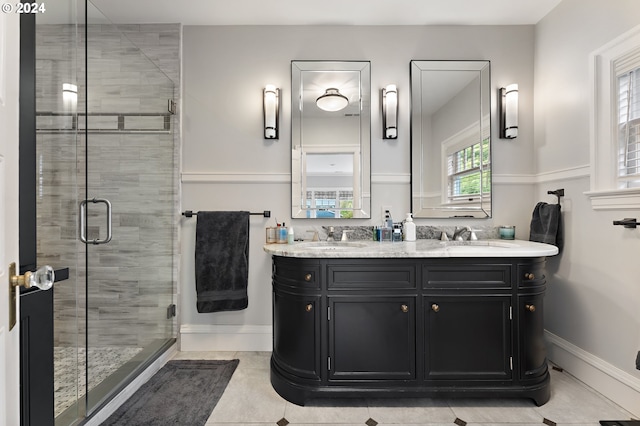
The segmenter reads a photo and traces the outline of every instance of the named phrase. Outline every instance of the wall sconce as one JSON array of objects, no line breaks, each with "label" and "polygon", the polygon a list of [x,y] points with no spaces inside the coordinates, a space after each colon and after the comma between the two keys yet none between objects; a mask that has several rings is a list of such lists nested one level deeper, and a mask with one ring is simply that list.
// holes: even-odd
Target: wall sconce
[{"label": "wall sconce", "polygon": [[316,99],[316,103],[319,108],[325,111],[333,112],[341,110],[345,108],[349,103],[348,98],[340,93],[337,88],[327,88],[325,93]]},{"label": "wall sconce", "polygon": [[76,85],[68,83],[63,83],[63,105],[65,109],[70,110],[74,109],[77,105],[77,100],[78,96],[77,94],[78,90]]},{"label": "wall sconce", "polygon": [[397,117],[398,107],[397,86],[392,84],[382,89],[382,108],[383,130],[383,139],[397,139]]},{"label": "wall sconce", "polygon": [[279,139],[279,89],[272,85],[266,85],[263,93],[264,101],[264,139]]},{"label": "wall sconce", "polygon": [[517,137],[518,133],[518,84],[512,84],[500,89],[501,101],[501,110],[500,117],[501,121],[500,130],[500,138],[507,139],[513,139]]}]

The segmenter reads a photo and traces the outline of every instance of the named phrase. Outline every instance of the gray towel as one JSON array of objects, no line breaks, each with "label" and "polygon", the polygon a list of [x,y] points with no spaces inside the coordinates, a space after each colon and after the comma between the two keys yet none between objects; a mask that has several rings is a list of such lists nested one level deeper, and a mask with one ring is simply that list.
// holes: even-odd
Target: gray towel
[{"label": "gray towel", "polygon": [[247,287],[248,281],[249,227],[249,212],[244,211],[234,212],[207,212],[199,211],[197,216],[195,254],[195,275],[197,298],[197,310],[200,313],[246,309],[248,305]]},{"label": "gray towel", "polygon": [[548,204],[544,202],[539,202],[535,207],[532,216],[530,228],[530,241],[541,242],[556,245],[561,251],[563,243],[562,227],[561,212],[561,208],[560,204]]}]

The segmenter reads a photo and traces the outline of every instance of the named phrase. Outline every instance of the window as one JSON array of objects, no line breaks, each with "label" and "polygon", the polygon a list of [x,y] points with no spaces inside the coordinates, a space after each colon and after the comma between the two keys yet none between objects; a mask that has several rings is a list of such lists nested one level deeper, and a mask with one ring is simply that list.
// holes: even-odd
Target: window
[{"label": "window", "polygon": [[622,187],[628,188],[640,186],[640,68],[635,69],[618,74],[618,99],[617,103],[618,111],[618,127],[617,127],[619,154],[618,177]]},{"label": "window", "polygon": [[590,72],[592,84],[590,132],[591,142],[591,190],[585,193],[591,199],[592,207],[597,210],[630,209],[640,209],[640,26],[637,26],[594,52],[590,56],[591,68]]},{"label": "window", "polygon": [[490,173],[482,173],[482,170],[488,170],[490,165],[489,139],[488,138],[479,143],[468,146],[448,156],[447,161],[448,168],[447,177],[447,194],[448,202],[465,201],[477,201],[480,195],[490,193]]},{"label": "window", "polygon": [[307,218],[353,218],[353,191],[349,190],[310,190],[306,192]]}]

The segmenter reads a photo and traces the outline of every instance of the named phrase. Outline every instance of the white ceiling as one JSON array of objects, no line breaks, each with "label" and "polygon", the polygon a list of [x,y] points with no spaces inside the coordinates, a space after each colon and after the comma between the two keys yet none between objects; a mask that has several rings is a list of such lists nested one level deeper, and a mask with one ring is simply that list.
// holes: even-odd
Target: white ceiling
[{"label": "white ceiling", "polygon": [[90,0],[110,20],[115,23],[181,23],[185,25],[518,25],[535,24],[556,6],[562,0]]}]

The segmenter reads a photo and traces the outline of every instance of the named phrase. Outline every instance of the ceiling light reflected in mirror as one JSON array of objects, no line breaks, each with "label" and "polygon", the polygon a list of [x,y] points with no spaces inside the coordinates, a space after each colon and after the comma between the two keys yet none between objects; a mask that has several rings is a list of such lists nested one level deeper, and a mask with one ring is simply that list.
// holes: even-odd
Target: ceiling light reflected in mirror
[{"label": "ceiling light reflected in mirror", "polygon": [[341,94],[337,88],[327,88],[325,93],[316,99],[316,105],[321,109],[325,111],[332,112],[339,111],[347,107],[349,101],[347,97]]}]

